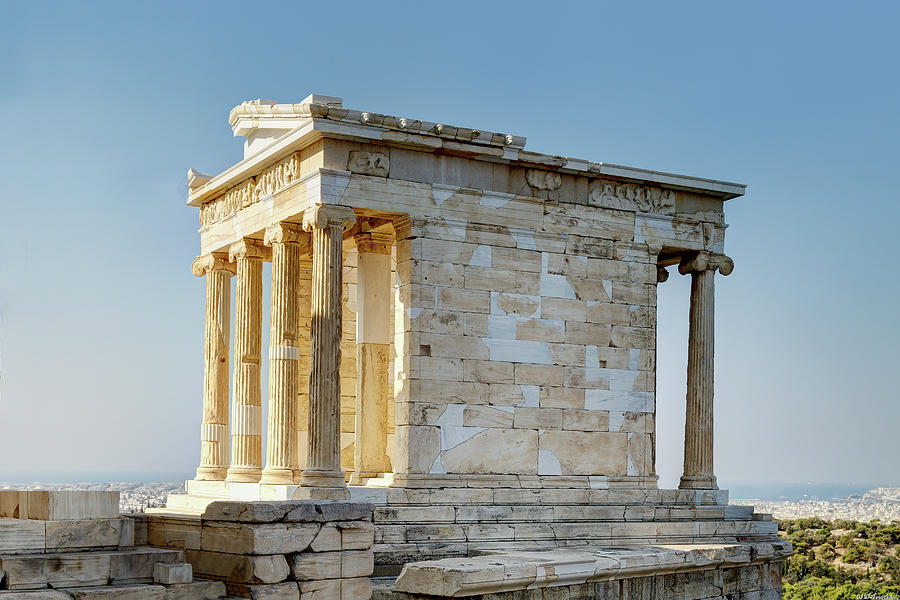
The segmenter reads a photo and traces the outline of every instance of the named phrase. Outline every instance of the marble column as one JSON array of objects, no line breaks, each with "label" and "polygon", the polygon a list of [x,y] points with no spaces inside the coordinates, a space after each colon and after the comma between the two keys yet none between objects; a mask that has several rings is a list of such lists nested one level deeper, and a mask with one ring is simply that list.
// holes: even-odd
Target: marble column
[{"label": "marble column", "polygon": [[678,486],[682,489],[718,489],[713,464],[713,424],[714,366],[714,312],[715,270],[727,276],[733,269],[733,262],[726,256],[703,251],[683,258],[679,266],[679,272],[683,275],[690,273],[692,280],[690,301],[684,464],[684,473]]},{"label": "marble column", "polygon": [[343,230],[355,222],[355,214],[349,206],[317,205],[304,212],[303,228],[311,232],[312,244],[311,321],[311,353],[307,458],[300,485],[306,488],[329,488],[345,493],[345,479],[340,463],[340,345],[342,329],[342,246]]},{"label": "marble column", "polygon": [[262,458],[261,444],[262,436],[260,380],[262,308],[262,265],[266,249],[259,241],[245,239],[230,245],[230,259],[236,263],[236,293],[232,411],[232,447],[231,464],[227,472],[226,480],[230,482],[258,482],[261,475]]},{"label": "marble column", "polygon": [[192,265],[193,275],[206,277],[206,295],[204,359],[203,406],[201,429],[201,458],[195,480],[225,480],[228,463],[228,429],[229,415],[228,408],[230,309],[230,278],[235,274],[234,266],[228,262],[228,253],[211,253],[196,259]]},{"label": "marble column", "polygon": [[391,471],[390,460],[386,453],[388,420],[387,419],[390,351],[391,251],[393,240],[390,234],[368,232],[354,236],[358,252],[357,265],[357,319],[356,323],[357,355],[357,379],[355,421],[355,443],[354,470],[350,480],[352,484],[364,484],[366,480]]},{"label": "marble column", "polygon": [[309,237],[299,225],[280,223],[266,228],[264,243],[272,248],[271,317],[269,355],[269,371],[266,466],[262,473],[261,483],[274,484],[288,484],[299,483],[300,475],[297,444],[297,394],[300,377],[299,327],[300,321],[298,288],[301,256],[306,253]]}]

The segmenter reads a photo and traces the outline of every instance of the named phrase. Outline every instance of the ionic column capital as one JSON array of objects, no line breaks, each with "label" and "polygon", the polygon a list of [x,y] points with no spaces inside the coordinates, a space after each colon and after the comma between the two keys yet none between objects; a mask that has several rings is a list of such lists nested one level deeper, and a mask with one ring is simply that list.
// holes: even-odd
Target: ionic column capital
[{"label": "ionic column capital", "polygon": [[246,238],[231,244],[229,248],[229,260],[234,261],[238,259],[251,258],[265,259],[271,257],[271,251],[267,248],[258,240],[246,239]]},{"label": "ionic column capital", "polygon": [[354,240],[356,244],[358,252],[363,253],[390,254],[393,243],[393,236],[387,233],[373,232],[368,232],[355,235]]},{"label": "ionic column capital", "polygon": [[712,253],[705,251],[698,251],[700,252],[683,257],[678,268],[680,274],[685,275],[689,273],[700,272],[709,270],[713,271],[718,270],[721,274],[726,276],[732,273],[734,266],[733,260],[723,254]]},{"label": "ionic column capital", "polygon": [[270,225],[266,228],[263,241],[266,246],[272,246],[273,244],[292,243],[298,243],[306,245],[310,244],[309,234],[303,230],[302,225],[291,223],[280,222],[275,224]]},{"label": "ionic column capital", "polygon": [[356,216],[352,208],[344,206],[321,204],[317,204],[306,210],[303,215],[303,230],[310,231],[339,225],[346,229],[352,226],[356,221]]},{"label": "ionic column capital", "polygon": [[196,276],[201,277],[212,271],[228,271],[231,275],[235,275],[235,266],[229,262],[229,256],[227,252],[214,252],[199,257],[194,260],[191,267],[192,273]]}]

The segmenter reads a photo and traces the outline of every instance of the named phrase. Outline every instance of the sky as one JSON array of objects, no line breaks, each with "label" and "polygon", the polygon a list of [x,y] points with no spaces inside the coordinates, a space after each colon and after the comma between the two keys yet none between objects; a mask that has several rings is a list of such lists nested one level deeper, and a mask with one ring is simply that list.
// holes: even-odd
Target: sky
[{"label": "sky", "polygon": [[[5,3],[0,44],[0,105],[5,140],[0,152],[0,480],[74,477],[190,478],[199,459],[205,284],[189,272],[199,248],[197,209],[185,206],[187,167],[215,174],[242,159],[242,146],[226,122],[230,108],[254,97],[296,103],[312,92],[340,96],[347,107],[527,136],[529,150],[749,184],[747,195],[726,203],[726,250],[737,265],[731,277],[717,277],[715,460],[720,482],[900,483],[898,374],[897,253],[900,116],[898,3],[748,3],[700,2],[581,3],[477,2],[281,3],[277,10],[245,3]],[[681,473],[689,280],[674,274],[659,291],[658,470],[662,487],[675,487]]]}]

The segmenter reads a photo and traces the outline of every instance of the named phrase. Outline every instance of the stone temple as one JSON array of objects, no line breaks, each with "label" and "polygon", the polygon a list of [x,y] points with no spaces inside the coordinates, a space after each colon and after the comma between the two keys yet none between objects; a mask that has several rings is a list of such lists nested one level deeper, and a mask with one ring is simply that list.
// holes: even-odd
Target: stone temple
[{"label": "stone temple", "polygon": [[[184,494],[169,496],[166,508],[133,518],[134,547],[179,553],[168,562],[190,565],[199,596],[155,581],[129,591],[112,580],[64,593],[149,594],[149,587],[170,598],[238,596],[262,599],[334,599],[474,597],[495,600],[670,598],[780,598],[782,561],[792,553],[769,516],[727,503],[728,492],[717,487],[713,457],[714,294],[716,277],[730,275],[734,263],[725,253],[724,202],[743,195],[744,185],[526,151],[524,137],[344,108],[342,98],[313,94],[295,105],[258,100],[235,106],[228,119],[236,136],[244,137],[244,159],[216,176],[188,173],[188,205],[200,210],[200,252],[191,269],[206,282],[202,420],[197,473]],[[678,489],[658,489],[655,465],[656,293],[673,271],[691,278],[684,469]],[[18,571],[0,556],[0,574]],[[17,575],[7,575],[0,583],[12,591]],[[268,390],[260,389],[267,368]]]}]

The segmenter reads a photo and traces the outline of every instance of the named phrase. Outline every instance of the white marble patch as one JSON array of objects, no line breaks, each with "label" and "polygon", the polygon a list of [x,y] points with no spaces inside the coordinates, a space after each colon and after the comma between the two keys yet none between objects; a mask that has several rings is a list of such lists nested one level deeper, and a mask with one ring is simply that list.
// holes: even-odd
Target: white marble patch
[{"label": "white marble patch", "polygon": [[619,432],[624,422],[625,414],[624,412],[616,411],[610,411],[609,414],[609,432]]},{"label": "white marble patch", "polygon": [[533,231],[526,229],[522,229],[510,227],[509,230],[516,242],[516,247],[520,249],[533,250],[537,249],[535,244]]},{"label": "white marble patch", "polygon": [[509,194],[491,191],[483,191],[480,203],[483,206],[491,208],[499,208],[507,205],[515,196],[514,194]]},{"label": "white marble patch", "polygon": [[488,321],[487,336],[491,338],[507,340],[516,340],[516,324],[519,320],[513,316],[488,315]]},{"label": "white marble patch", "polygon": [[517,406],[532,407],[538,407],[540,402],[540,386],[532,385],[524,385],[520,384],[519,386],[523,395],[523,402]]},{"label": "white marble patch", "polygon": [[547,342],[502,339],[484,338],[484,343],[489,347],[489,359],[506,362],[517,362],[537,364],[552,364],[549,347]]},{"label": "white marble patch", "polygon": [[589,484],[591,489],[608,489],[608,478],[605,476],[589,476]]},{"label": "white marble patch", "polygon": [[410,319],[414,319],[418,318],[424,309],[416,307],[410,307],[406,309]]},{"label": "white marble patch", "polygon": [[237,405],[232,408],[233,413],[232,434],[237,435],[261,435],[262,431],[261,406]]},{"label": "white marble patch", "polygon": [[607,390],[587,389],[585,393],[585,408],[589,410],[603,410],[613,412],[653,412],[653,394],[648,392],[633,392],[614,390]]},{"label": "white marble patch", "polygon": [[436,474],[446,474],[446,470],[441,460],[440,452],[436,457],[434,461],[429,470],[429,473]]},{"label": "white marble patch", "polygon": [[491,267],[491,246],[487,245],[478,245],[473,253],[469,263],[470,266]]},{"label": "white marble patch", "polygon": [[555,454],[551,450],[543,449],[539,449],[538,454],[538,475],[562,475],[561,466],[559,461]]},{"label": "white marble patch", "polygon": [[629,349],[629,370],[637,371],[639,368],[640,355],[641,351],[640,349]]},{"label": "white marble patch", "polygon": [[463,426],[463,414],[465,406],[464,404],[448,404],[444,411],[436,421],[436,425],[441,427],[448,426]]},{"label": "white marble patch", "polygon": [[448,199],[454,195],[458,188],[450,186],[446,186],[439,184],[432,184],[432,190],[435,203],[439,206]]},{"label": "white marble patch", "polygon": [[441,434],[441,451],[449,450],[470,439],[483,431],[487,428],[481,427],[449,426],[443,426],[440,428]]},{"label": "white marble patch", "polygon": [[586,361],[585,366],[589,369],[600,369],[599,350],[597,346],[585,346]]},{"label": "white marble patch", "polygon": [[222,442],[227,441],[228,437],[227,426],[223,424],[201,423],[201,441],[210,441],[222,443]]}]

